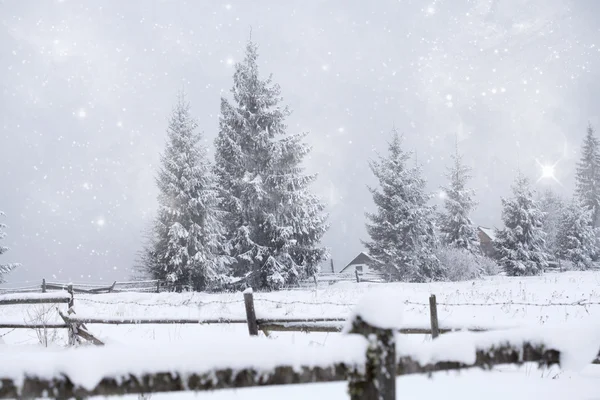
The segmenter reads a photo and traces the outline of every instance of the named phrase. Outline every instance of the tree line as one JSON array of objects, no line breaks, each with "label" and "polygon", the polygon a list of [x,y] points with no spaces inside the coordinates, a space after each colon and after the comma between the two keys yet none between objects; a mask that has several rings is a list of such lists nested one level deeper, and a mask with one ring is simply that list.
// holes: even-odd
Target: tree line
[{"label": "tree line", "polygon": [[[389,280],[415,282],[450,279],[470,279],[478,276],[489,261],[485,260],[481,250],[477,229],[469,216],[477,204],[474,191],[468,187],[471,170],[464,162],[457,146],[447,173],[448,185],[442,188],[444,208],[439,214],[427,203],[432,196],[424,191],[426,183],[419,165],[409,166],[410,153],[403,150],[401,136],[394,129],[387,153],[369,165],[379,184],[377,188],[370,188],[376,208],[376,212],[367,214],[367,231],[370,238],[363,242],[373,259],[372,267],[387,276]],[[568,262],[576,269],[590,269],[600,255],[598,240],[598,228],[600,209],[600,145],[593,128],[589,125],[583,145],[581,158],[577,165],[576,191],[568,202],[549,190],[538,196],[528,178],[519,170],[512,186],[512,197],[501,198],[502,206],[501,216],[504,228],[495,230],[495,257],[500,267],[510,276],[536,275],[542,273],[551,262]]]},{"label": "tree line", "polygon": [[[311,149],[304,141],[306,134],[287,134],[285,121],[291,112],[282,102],[280,87],[270,77],[259,76],[257,45],[249,40],[243,60],[235,65],[231,96],[221,98],[218,134],[214,143],[214,161],[209,160],[208,151],[184,94],[179,95],[168,122],[167,139],[156,178],[158,190],[158,209],[139,255],[138,269],[147,276],[169,282],[181,289],[206,290],[237,282],[258,289],[276,290],[316,275],[320,264],[330,256],[320,242],[328,227],[325,206],[309,187],[316,177],[305,173],[301,164]],[[373,261],[373,267],[392,281],[416,282],[469,279],[495,272],[498,265],[509,275],[534,275],[543,272],[550,262],[568,261],[577,269],[589,269],[600,256],[597,229],[600,217],[600,143],[589,125],[577,168],[575,193],[568,202],[550,191],[537,196],[528,178],[519,170],[512,187],[512,197],[501,198],[503,228],[495,231],[496,264],[482,254],[477,229],[469,216],[477,205],[474,191],[468,186],[472,171],[465,163],[457,145],[446,174],[448,182],[443,188],[444,204],[442,212],[428,204],[432,196],[427,190],[420,165],[409,163],[412,154],[404,149],[401,136],[394,128],[387,154],[368,164],[379,185],[370,188],[376,211],[366,214],[368,239],[363,241]],[[18,264],[0,264],[0,279]],[[4,225],[0,224],[0,239],[4,238]],[[9,249],[0,245],[0,255]]]}]

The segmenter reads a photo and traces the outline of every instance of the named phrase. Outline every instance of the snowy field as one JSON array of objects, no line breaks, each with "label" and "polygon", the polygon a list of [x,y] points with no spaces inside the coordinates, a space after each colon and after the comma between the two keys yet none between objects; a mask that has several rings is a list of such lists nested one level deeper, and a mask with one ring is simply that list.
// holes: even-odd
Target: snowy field
[{"label": "snowy field", "polygon": [[[571,324],[575,327],[583,322],[600,322],[600,272],[567,272],[527,278],[490,277],[484,280],[456,283],[407,284],[376,284],[344,282],[310,291],[290,291],[270,293],[254,293],[257,317],[347,317],[357,302],[366,292],[383,288],[393,289],[409,304],[381,304],[391,313],[403,314],[404,326],[427,327],[429,323],[428,296],[433,293],[437,295],[440,326],[497,328]],[[397,379],[398,399],[448,398],[479,399],[484,395],[488,399],[527,399],[535,397],[550,399],[600,399],[600,365],[591,365],[580,371],[539,370],[529,365],[521,368],[503,367],[490,372],[479,371],[436,373],[430,378],[423,376],[406,376]],[[78,316],[114,318],[123,317],[236,318],[245,319],[242,294],[117,293],[97,295],[75,295],[75,308]],[[88,325],[89,331],[109,345],[172,346],[195,346],[199,341],[223,348],[249,335],[245,324],[193,325],[95,325]],[[153,395],[152,398],[252,399],[277,398],[298,399],[312,397],[327,399],[347,399],[346,383],[334,383],[217,391],[212,393]],[[54,305],[19,305],[15,306],[0,306],[0,322],[60,322]],[[337,340],[338,333],[289,333],[272,333],[268,340],[275,340],[282,344],[301,344],[319,347]],[[15,330],[0,329],[5,349],[28,349],[39,342],[39,332],[21,329]],[[66,329],[41,333],[53,345],[65,345]],[[411,341],[429,341],[428,337],[413,334]],[[573,342],[580,336],[574,327]],[[61,310],[67,305],[59,304]]]}]

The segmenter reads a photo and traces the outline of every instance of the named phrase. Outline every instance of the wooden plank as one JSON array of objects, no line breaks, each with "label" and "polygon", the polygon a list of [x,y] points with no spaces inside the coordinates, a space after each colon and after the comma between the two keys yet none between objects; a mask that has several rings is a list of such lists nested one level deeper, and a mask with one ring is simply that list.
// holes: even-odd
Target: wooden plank
[{"label": "wooden plank", "polygon": [[113,318],[115,317],[108,318],[73,316],[68,316],[69,321],[81,323],[92,324],[124,325],[131,324],[234,324],[236,323],[245,324],[248,322],[244,319],[212,319],[190,318]]},{"label": "wooden plank", "polygon": [[243,295],[244,295],[244,299],[248,328],[250,336],[258,336],[258,326],[255,311],[253,297],[253,293],[251,289],[245,291]]},{"label": "wooden plank", "polygon": [[431,330],[431,334],[433,339],[437,338],[439,335],[439,326],[438,321],[437,306],[436,297],[433,293],[429,299],[430,312]]},{"label": "wooden plank", "polygon": [[533,344],[525,342],[522,346],[514,346],[509,344],[494,346],[488,349],[477,349],[474,364],[468,364],[452,361],[444,361],[433,364],[427,364],[423,365],[409,357],[404,356],[400,357],[396,374],[401,375],[425,373],[440,371],[454,370],[477,367],[485,369],[489,369],[493,366],[497,365],[508,364],[521,365],[527,362],[537,362],[539,366],[548,366],[560,363],[560,351],[547,348],[544,344]]},{"label": "wooden plank", "polygon": [[189,391],[210,391],[218,389],[241,388],[259,386],[344,381],[350,368],[341,362],[327,366],[278,366],[270,371],[248,368],[238,370],[228,369],[221,369],[199,374],[191,373],[179,373],[172,371],[140,375],[126,374],[115,377],[104,377],[92,390],[75,384],[66,376],[61,376],[49,379],[29,376],[25,376],[17,380],[6,378],[0,378],[0,399],[9,399],[20,398],[29,399],[47,397],[50,393],[52,398],[84,398],[94,396],[104,396]]},{"label": "wooden plank", "polygon": [[27,298],[28,297],[22,298],[14,297],[13,294],[10,298],[5,296],[6,297],[0,296],[0,305],[7,305],[30,304],[48,304],[65,303],[69,303],[70,299],[68,297],[60,296],[37,297]]},{"label": "wooden plank", "polygon": [[259,323],[258,326],[259,329],[264,332],[303,332],[307,333],[312,332],[328,332],[333,333],[340,332],[343,326],[341,325],[320,325],[310,324],[294,323],[290,324],[264,323]]},{"label": "wooden plank", "polygon": [[84,328],[80,326],[79,326],[76,333],[81,337],[95,345],[100,346],[104,346],[104,343],[100,340],[98,339],[90,333]]},{"label": "wooden plank", "polygon": [[113,291],[115,286],[117,282],[115,280],[112,285],[107,287],[102,287],[98,288],[88,289],[88,293],[95,293],[93,294],[104,292],[109,293]]},{"label": "wooden plank", "polygon": [[104,292],[108,293],[113,290],[116,282],[110,286],[93,288],[87,289],[83,289],[74,285],[62,285],[50,283],[47,283],[46,286],[47,289],[56,290],[63,290],[67,291],[71,289],[73,293],[88,294],[95,294]]},{"label": "wooden plank", "polygon": [[318,317],[312,318],[308,317],[306,318],[263,318],[257,319],[258,323],[298,323],[321,322],[342,322],[346,321],[346,318],[340,318],[332,317],[328,318],[326,317],[320,318],[322,317]]},{"label": "wooden plank", "polygon": [[[304,322],[298,321],[294,322],[273,320],[258,320],[259,329],[263,331],[280,332],[326,332],[333,333],[340,332],[344,324],[342,323],[335,323],[336,321],[330,321],[318,323]],[[401,334],[415,334],[430,335],[432,332],[430,328],[412,327],[406,327],[396,331]],[[440,333],[444,333],[457,332],[453,329],[441,328],[437,330]],[[482,332],[488,330],[478,328],[465,329],[471,332]]]},{"label": "wooden plank", "polygon": [[68,325],[61,323],[20,323],[0,322],[0,329],[42,329],[46,328],[51,329],[67,328]]}]

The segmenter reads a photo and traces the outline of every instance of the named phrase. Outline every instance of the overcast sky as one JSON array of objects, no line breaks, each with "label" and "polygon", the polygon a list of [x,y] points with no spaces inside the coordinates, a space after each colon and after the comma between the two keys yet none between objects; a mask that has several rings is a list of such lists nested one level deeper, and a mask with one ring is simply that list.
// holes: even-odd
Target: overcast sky
[{"label": "overcast sky", "polygon": [[158,0],[56,1],[0,0],[0,209],[6,213],[8,251],[1,262],[21,262],[23,266],[6,277],[11,282],[46,279],[92,281],[128,278],[143,236],[156,208],[155,172],[165,138],[166,121],[179,89],[184,88],[210,148],[217,133],[220,96],[229,96],[234,63],[240,60],[252,26],[252,37],[259,45],[261,74],[272,74],[293,114],[288,121],[290,133],[308,130],[313,151],[305,166],[320,175],[314,189],[326,201],[332,227],[324,239],[339,269],[363,249],[359,239],[366,239],[364,212],[373,208],[366,184],[375,184],[367,162],[385,149],[393,124],[404,134],[406,147],[416,152],[432,193],[438,193],[457,136],[467,163],[474,167],[473,186],[480,204],[472,219],[480,226],[500,226],[500,196],[508,195],[517,165],[535,181],[540,176],[540,165],[557,162],[557,176],[561,184],[542,181],[535,184],[538,189],[548,186],[569,197],[572,192],[575,163],[588,121],[600,126],[600,2],[592,0],[517,0],[275,1],[180,1]]}]

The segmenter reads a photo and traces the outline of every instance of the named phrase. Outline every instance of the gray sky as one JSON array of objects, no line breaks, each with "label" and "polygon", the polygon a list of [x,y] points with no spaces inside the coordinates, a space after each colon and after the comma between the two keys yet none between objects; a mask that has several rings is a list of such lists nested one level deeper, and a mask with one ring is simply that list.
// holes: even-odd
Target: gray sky
[{"label": "gray sky", "polygon": [[473,217],[480,226],[499,225],[501,196],[507,195],[517,165],[535,181],[541,172],[536,162],[551,163],[560,160],[556,171],[561,184],[541,182],[568,196],[572,192],[574,167],[588,121],[600,125],[600,1],[537,0],[327,1],[192,1],[158,0],[56,1],[0,0],[0,209],[6,213],[8,251],[2,262],[17,261],[24,265],[6,277],[10,281],[52,279],[86,281],[121,279],[128,276],[144,230],[156,210],[155,170],[165,139],[166,121],[178,90],[184,87],[210,147],[218,129],[219,97],[230,93],[234,62],[240,60],[252,25],[252,38],[259,44],[261,73],[272,73],[293,113],[288,122],[290,132],[307,131],[314,149],[306,167],[320,176],[314,188],[329,205],[331,229],[325,238],[338,269],[362,250],[360,239],[366,238],[364,212],[373,208],[366,185],[375,183],[366,163],[380,151],[384,151],[393,123],[404,134],[406,147],[416,150],[432,193],[438,191],[457,134],[467,162],[475,168],[473,183],[480,205]]}]

